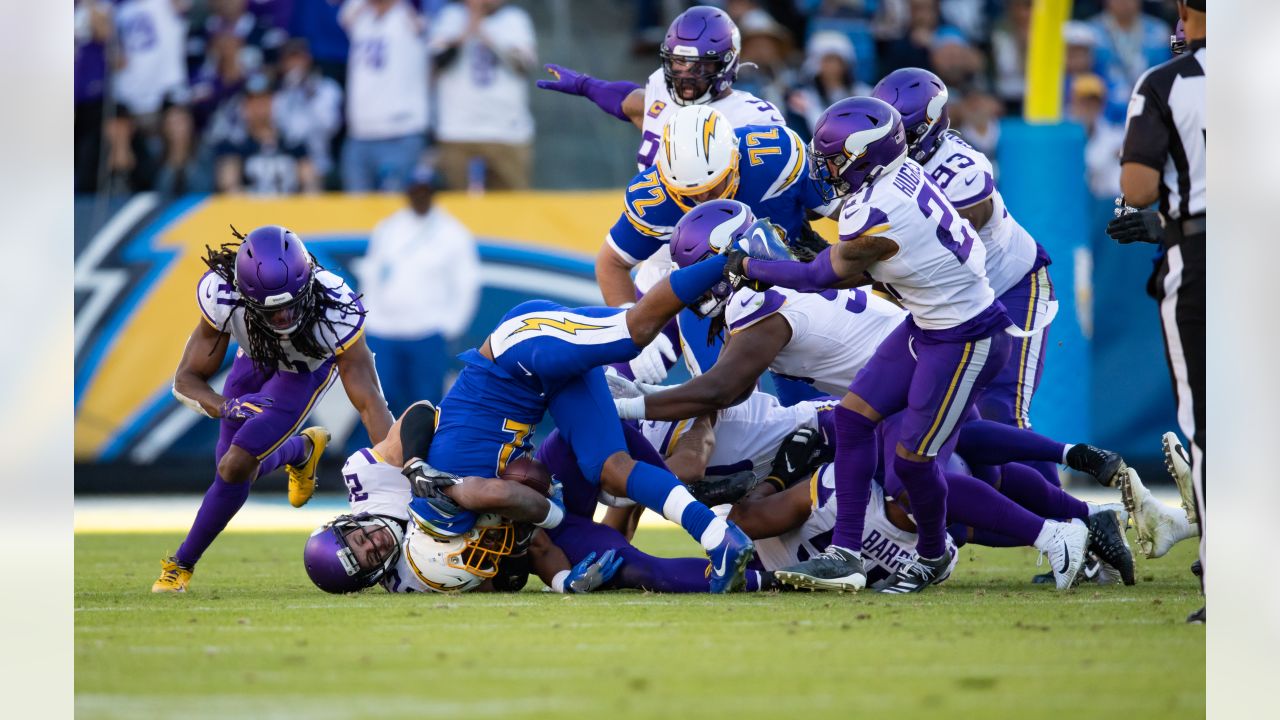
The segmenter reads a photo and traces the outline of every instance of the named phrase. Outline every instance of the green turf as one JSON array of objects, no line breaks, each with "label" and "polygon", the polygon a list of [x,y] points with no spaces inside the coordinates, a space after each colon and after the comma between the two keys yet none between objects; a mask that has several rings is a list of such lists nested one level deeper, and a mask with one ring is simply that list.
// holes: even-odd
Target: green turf
[{"label": "green turf", "polygon": [[[310,587],[300,564],[302,533],[224,535],[205,557],[186,596],[150,595],[161,557],[181,540],[177,535],[77,535],[75,554],[77,718],[356,718],[597,717],[938,718],[1179,718],[1204,717],[1204,627],[1183,624],[1185,613],[1201,604],[1187,569],[1195,548],[1188,542],[1160,561],[1140,561],[1137,587],[1087,587],[1064,593],[1026,583],[1036,569],[1032,551],[965,548],[954,578],[922,595],[903,597],[798,593],[682,596],[621,592],[571,597],[535,592],[537,580],[521,595],[389,596],[378,590],[355,596],[328,596]],[[658,554],[691,554],[697,550],[679,530],[640,531],[639,545]]]}]

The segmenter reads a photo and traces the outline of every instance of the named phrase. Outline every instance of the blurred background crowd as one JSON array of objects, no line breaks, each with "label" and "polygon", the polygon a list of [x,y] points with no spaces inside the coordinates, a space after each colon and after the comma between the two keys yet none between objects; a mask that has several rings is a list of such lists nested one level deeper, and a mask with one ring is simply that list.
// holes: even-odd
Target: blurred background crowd
[{"label": "blurred background crowd", "polygon": [[[139,191],[271,194],[405,189],[416,168],[435,167],[437,185],[456,190],[617,187],[630,178],[635,138],[628,127],[584,104],[532,89],[546,62],[556,62],[604,78],[640,82],[659,65],[657,50],[671,18],[694,3],[674,0],[165,0],[76,0],[75,135],[77,192],[122,195]],[[724,0],[707,3],[723,7],[741,28],[743,69],[735,86],[774,103],[803,138],[826,105],[848,95],[865,93],[884,74],[907,65],[929,68],[950,85],[952,123],[969,142],[993,157],[1000,138],[1000,118],[1021,114],[1032,0]],[[1064,104],[1066,114],[1086,128],[1088,185],[1097,198],[1118,195],[1118,153],[1129,92],[1143,70],[1168,58],[1174,3],[1164,0],[1076,0],[1064,33],[1067,46]]]}]

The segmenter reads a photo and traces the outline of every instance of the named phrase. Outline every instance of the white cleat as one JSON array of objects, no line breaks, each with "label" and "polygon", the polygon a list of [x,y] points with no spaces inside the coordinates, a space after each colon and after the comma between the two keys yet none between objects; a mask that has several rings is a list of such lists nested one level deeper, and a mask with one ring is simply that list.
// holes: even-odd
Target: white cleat
[{"label": "white cleat", "polygon": [[1119,481],[1125,507],[1130,513],[1136,530],[1138,547],[1148,559],[1159,558],[1166,554],[1176,543],[1199,534],[1198,525],[1187,522],[1185,513],[1169,507],[1157,500],[1143,484],[1137,472],[1129,467]]},{"label": "white cleat", "polygon": [[1198,520],[1190,462],[1185,448],[1180,442],[1176,434],[1172,432],[1166,432],[1162,437],[1162,443],[1166,469],[1173,478],[1178,488],[1181,498],[1181,502],[1186,515],[1187,522],[1191,524],[1197,524]]},{"label": "white cleat", "polygon": [[1079,582],[1086,555],[1089,541],[1089,530],[1083,522],[1077,520],[1070,522],[1046,521],[1051,524],[1052,533],[1043,550],[1050,564],[1058,591],[1065,590]]}]

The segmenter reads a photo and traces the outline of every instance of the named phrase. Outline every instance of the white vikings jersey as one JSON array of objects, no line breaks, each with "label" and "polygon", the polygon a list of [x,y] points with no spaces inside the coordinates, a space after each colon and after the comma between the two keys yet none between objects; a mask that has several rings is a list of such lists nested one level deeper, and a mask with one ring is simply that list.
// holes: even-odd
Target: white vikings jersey
[{"label": "white vikings jersey", "polygon": [[[806,560],[828,548],[837,513],[834,464],[826,464],[810,479],[811,499],[811,514],[802,526],[776,537],[755,540],[756,555],[766,569],[771,571]],[[918,558],[915,548],[917,534],[894,526],[886,514],[883,488],[877,483],[873,483],[866,511],[862,555],[869,583],[892,574],[903,564]],[[948,549],[954,554],[950,570],[954,570],[959,554],[949,535],[946,540]]]},{"label": "white vikings jersey", "polygon": [[174,7],[173,0],[128,0],[116,6],[114,18],[122,49],[124,65],[115,75],[114,86],[117,99],[135,114],[146,114],[160,110],[166,98],[183,103],[187,102],[187,90],[185,48],[187,33],[187,23]]},{"label": "white vikings jersey", "polygon": [[953,328],[975,317],[991,306],[995,297],[985,275],[986,252],[982,243],[977,241],[972,226],[961,217],[933,180],[912,160],[906,158],[897,170],[885,175],[863,191],[848,198],[840,213],[838,223],[841,242],[866,235],[886,237],[896,242],[900,249],[889,259],[876,262],[867,270],[870,276],[881,283],[909,310],[916,324],[922,329],[939,330]]},{"label": "white vikings jersey", "polygon": [[414,523],[409,522],[408,505],[412,498],[409,483],[399,469],[386,463],[369,448],[362,448],[348,458],[342,469],[343,478],[348,490],[348,500],[352,514],[369,513],[395,519],[407,526],[400,556],[395,566],[385,574],[380,583],[387,592],[435,592],[421,580],[411,566],[407,549],[410,543],[422,540],[417,537],[421,532]]},{"label": "white vikings jersey", "polygon": [[[778,450],[784,441],[801,428],[819,429],[818,412],[830,412],[838,401],[806,401],[784,408],[773,395],[756,390],[745,402],[719,412],[715,426],[716,444],[705,471],[705,478],[718,477],[745,470],[752,470],[759,479],[767,478]],[[643,420],[639,422],[642,434],[665,458],[695,420],[689,419],[676,422]]]},{"label": "white vikings jersey", "polygon": [[774,314],[782,316],[791,327],[791,339],[768,367],[777,374],[807,383],[828,394],[843,395],[856,374],[874,354],[876,347],[906,318],[906,312],[882,297],[863,289],[828,290],[821,293],[804,293],[776,287],[760,293],[745,288],[735,292],[726,305],[724,312],[731,344],[740,332]]},{"label": "white vikings jersey", "polygon": [[[510,60],[502,56],[516,56],[531,64],[536,60],[536,43],[533,25],[526,10],[506,4],[487,16],[478,24],[484,40],[473,38],[462,41],[455,60],[442,69],[436,78],[437,120],[436,136],[441,142],[488,142],[506,144],[522,144],[533,140],[534,124],[528,101],[529,78],[514,69]],[[442,47],[455,42],[468,32],[470,11],[461,3],[452,3],[440,9],[431,32],[433,47]]]},{"label": "white vikings jersey", "polygon": [[[650,75],[645,87],[642,140],[637,157],[638,170],[644,170],[654,164],[663,128],[681,106],[672,100],[665,82],[663,70],[659,68]],[[728,96],[707,103],[708,106],[722,113],[734,128],[750,125],[785,125],[782,114],[774,105],[747,92],[732,90]]]},{"label": "white vikings jersey", "polygon": [[956,209],[963,210],[991,198],[993,204],[991,218],[977,233],[987,253],[986,270],[988,281],[997,297],[1003,295],[1030,271],[1035,261],[1037,250],[1035,241],[1010,214],[994,182],[994,171],[987,157],[953,133],[946,133],[936,151],[923,167],[943,191]]},{"label": "white vikings jersey", "polygon": [[[239,293],[218,274],[209,270],[199,281],[197,292],[199,307],[205,320],[221,332],[229,333],[240,346],[238,352],[251,356],[246,316],[247,308],[241,303]],[[364,315],[334,309],[329,311],[327,316],[333,325],[332,331],[326,323],[318,322],[314,325],[313,334],[320,346],[331,348],[332,356],[321,358],[314,358],[295,350],[287,337],[280,341],[286,357],[278,369],[288,372],[311,372],[317,369],[331,357],[341,354],[358,340],[364,332]],[[346,302],[355,302],[357,308],[362,308],[353,291],[339,276],[326,270],[318,270],[316,277],[327,293]]]},{"label": "white vikings jersey", "polygon": [[342,7],[339,19],[351,40],[347,79],[347,120],[350,137],[361,140],[377,140],[422,133],[428,126],[429,62],[424,24],[417,12],[406,2],[396,2],[380,17],[365,0],[352,0]]}]

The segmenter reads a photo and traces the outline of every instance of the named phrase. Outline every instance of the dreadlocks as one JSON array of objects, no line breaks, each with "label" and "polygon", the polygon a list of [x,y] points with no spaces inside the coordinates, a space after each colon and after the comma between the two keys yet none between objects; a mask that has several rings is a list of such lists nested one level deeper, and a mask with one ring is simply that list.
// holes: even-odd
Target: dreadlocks
[{"label": "dreadlocks", "polygon": [[[361,294],[346,302],[319,282],[313,270],[312,278],[306,292],[308,299],[302,309],[300,324],[286,337],[282,337],[267,323],[265,318],[242,297],[236,297],[235,305],[243,308],[249,343],[247,350],[256,368],[269,377],[283,364],[287,366],[288,360],[282,342],[287,339],[293,349],[306,356],[322,360],[336,352],[329,339],[343,336],[337,326],[356,327],[354,323],[331,319],[331,315],[350,316],[363,316],[367,313],[358,303]],[[206,245],[207,256],[202,261],[231,288],[236,289],[235,264],[240,242],[222,244],[216,249]],[[218,329],[226,334],[234,313],[234,309]],[[312,254],[308,253],[314,270],[324,270]],[[242,242],[245,237],[232,226],[232,235]],[[328,333],[315,333],[316,325],[323,325]],[[341,312],[330,313],[333,309]]]}]

